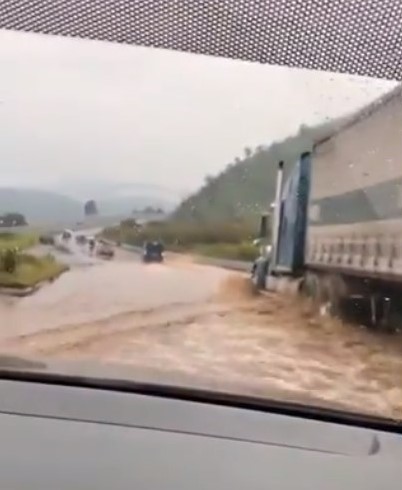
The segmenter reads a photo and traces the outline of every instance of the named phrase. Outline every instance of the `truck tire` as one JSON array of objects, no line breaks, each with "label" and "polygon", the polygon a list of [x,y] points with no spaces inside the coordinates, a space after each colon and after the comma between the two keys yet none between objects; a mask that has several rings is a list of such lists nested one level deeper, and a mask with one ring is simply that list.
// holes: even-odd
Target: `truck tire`
[{"label": "truck tire", "polygon": [[255,265],[255,267],[253,267],[252,276],[252,280],[253,284],[257,290],[264,290],[266,287],[266,278],[267,274],[265,261],[257,261]]},{"label": "truck tire", "polygon": [[303,280],[301,281],[299,291],[305,296],[310,298],[318,308],[324,305],[328,307],[329,313],[333,316],[338,316],[340,313],[342,301],[345,296],[346,298],[346,287],[342,277],[335,275],[323,275],[309,272],[305,276]]},{"label": "truck tire", "polygon": [[319,280],[318,275],[308,272],[304,277],[299,286],[299,290],[303,296],[312,299],[314,303],[319,303],[321,299],[319,289],[320,291]]}]

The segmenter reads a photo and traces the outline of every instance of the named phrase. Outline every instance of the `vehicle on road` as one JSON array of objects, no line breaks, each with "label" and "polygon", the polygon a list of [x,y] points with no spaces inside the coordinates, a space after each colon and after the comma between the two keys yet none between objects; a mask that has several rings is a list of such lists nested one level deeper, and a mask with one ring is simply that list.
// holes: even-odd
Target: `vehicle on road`
[{"label": "vehicle on road", "polygon": [[88,235],[87,240],[89,251],[89,252],[92,256],[94,254],[96,245],[96,241],[95,237],[91,236],[89,236]]},{"label": "vehicle on road", "polygon": [[105,258],[109,258],[109,259],[113,258],[115,253],[113,248],[110,244],[103,240],[99,240],[96,251],[97,255],[98,255]]},{"label": "vehicle on road", "polygon": [[142,258],[144,263],[160,262],[158,263],[164,262],[164,247],[160,241],[150,241],[145,243],[143,249],[143,253]]},{"label": "vehicle on road", "polygon": [[72,230],[68,229],[63,230],[63,231],[61,236],[63,241],[68,241],[72,239],[73,235],[74,234]]},{"label": "vehicle on road", "polygon": [[40,235],[39,238],[39,243],[43,245],[54,245],[55,243],[55,239],[53,235]]},{"label": "vehicle on road", "polygon": [[[279,163],[275,207],[278,211],[273,222],[273,253],[264,283],[274,284],[277,278],[299,281],[298,289],[318,302],[326,304],[333,313],[340,312],[341,307],[353,298],[361,298],[367,308],[367,316],[373,326],[393,329],[394,322],[402,323],[402,310],[399,299],[402,294],[402,262],[401,258],[402,216],[401,205],[402,167],[399,163],[402,152],[402,140],[399,135],[402,124],[402,86],[398,87],[352,117],[340,122],[334,131],[315,143],[313,150],[302,154],[282,187],[283,163]],[[260,231],[261,239],[267,234]]]},{"label": "vehicle on road", "polygon": [[76,236],[76,243],[79,245],[86,245],[88,242],[88,240],[86,236],[81,234]]}]

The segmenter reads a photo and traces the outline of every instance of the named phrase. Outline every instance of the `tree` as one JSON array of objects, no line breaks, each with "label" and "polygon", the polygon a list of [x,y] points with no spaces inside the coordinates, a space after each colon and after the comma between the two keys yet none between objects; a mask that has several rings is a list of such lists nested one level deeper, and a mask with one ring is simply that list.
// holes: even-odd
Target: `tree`
[{"label": "tree", "polygon": [[97,205],[95,200],[88,200],[85,204],[84,208],[84,212],[86,216],[90,216],[97,215],[98,213]]},{"label": "tree", "polygon": [[120,224],[121,227],[131,228],[135,228],[139,227],[139,226],[136,220],[132,218],[128,218],[126,219],[121,221]]},{"label": "tree", "polygon": [[20,213],[14,212],[10,212],[0,216],[0,227],[26,226],[28,224],[26,219],[24,215]]},{"label": "tree", "polygon": [[215,180],[213,176],[207,175],[204,179],[204,181],[206,185],[210,185]]},{"label": "tree", "polygon": [[245,146],[244,151],[245,158],[250,158],[252,155],[252,149],[250,147],[246,147]]}]

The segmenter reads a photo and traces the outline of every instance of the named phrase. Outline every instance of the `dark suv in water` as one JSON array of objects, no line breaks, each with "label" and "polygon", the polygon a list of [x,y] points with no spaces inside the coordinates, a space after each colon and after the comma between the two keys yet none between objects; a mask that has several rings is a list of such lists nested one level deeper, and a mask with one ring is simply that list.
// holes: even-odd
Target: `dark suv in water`
[{"label": "dark suv in water", "polygon": [[149,263],[152,262],[163,262],[164,258],[163,256],[164,248],[161,242],[157,241],[150,242],[145,242],[143,249],[143,262]]},{"label": "dark suv in water", "polygon": [[54,245],[55,243],[55,241],[54,236],[49,234],[50,235],[41,235],[39,238],[39,243],[43,245]]}]

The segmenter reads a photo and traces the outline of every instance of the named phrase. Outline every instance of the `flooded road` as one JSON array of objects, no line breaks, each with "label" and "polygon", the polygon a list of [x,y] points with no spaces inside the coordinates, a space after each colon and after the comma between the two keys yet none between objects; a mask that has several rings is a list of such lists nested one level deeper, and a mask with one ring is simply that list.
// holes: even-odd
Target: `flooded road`
[{"label": "flooded road", "polygon": [[[65,254],[51,250],[54,255],[71,266],[71,270],[63,275],[54,283],[46,285],[33,295],[23,298],[0,297],[0,313],[1,317],[0,338],[27,334],[59,327],[104,319],[125,312],[141,312],[168,306],[172,307],[205,302],[214,294],[223,278],[227,276],[227,272],[216,268],[207,268],[195,265],[181,264],[177,260],[172,264],[155,264],[143,265],[135,254],[118,249],[115,260],[107,261],[79,253]],[[40,249],[38,253],[43,253],[47,249]]]},{"label": "flooded road", "polygon": [[402,417],[402,343],[400,337],[382,336],[355,326],[345,325],[333,319],[318,316],[308,304],[297,299],[277,295],[253,296],[243,276],[216,268],[196,265],[186,260],[173,259],[165,264],[143,265],[131,253],[119,251],[115,261],[107,262],[98,261],[74,267],[58,281],[29,298],[8,300],[0,299],[0,313],[2,317],[0,347],[2,352],[22,355],[73,360],[97,359],[107,363],[122,363],[138,368],[156,368],[167,371],[182,372],[194,378],[194,384],[206,377],[217,380],[223,390],[226,384],[244,386],[268,396],[277,390],[284,390],[301,396],[308,394],[327,402],[339,402],[355,410],[395,417]]}]

